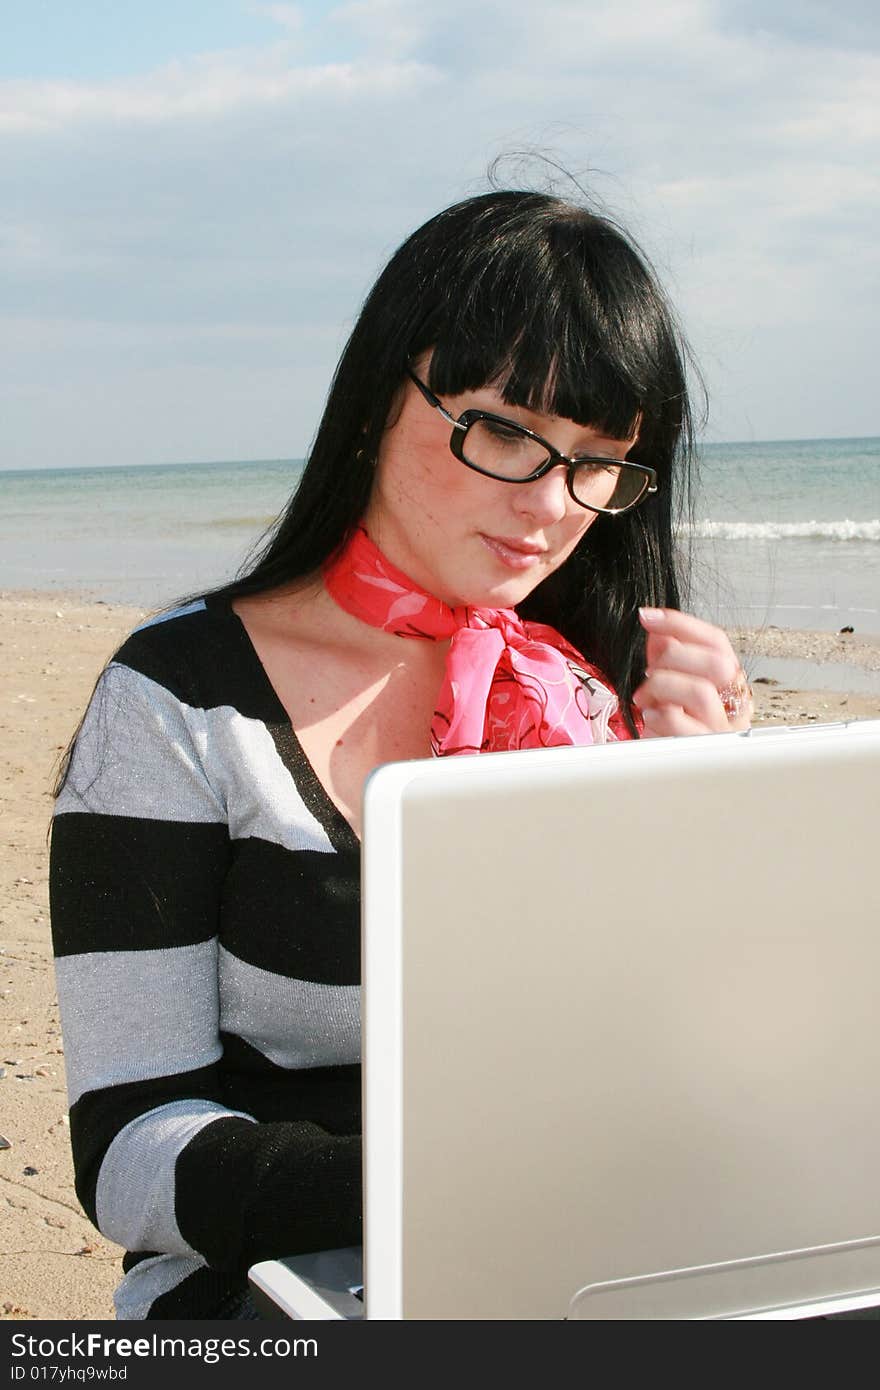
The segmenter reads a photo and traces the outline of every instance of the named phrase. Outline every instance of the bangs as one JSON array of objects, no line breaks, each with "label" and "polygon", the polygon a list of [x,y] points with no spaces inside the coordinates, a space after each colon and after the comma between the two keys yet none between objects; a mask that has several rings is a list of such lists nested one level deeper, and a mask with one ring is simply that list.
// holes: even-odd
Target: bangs
[{"label": "bangs", "polygon": [[636,252],[613,227],[578,211],[564,220],[546,224],[537,238],[533,220],[528,238],[501,237],[489,248],[475,249],[445,282],[456,289],[436,304],[424,348],[434,347],[427,382],[438,395],[459,395],[487,385],[497,389],[507,404],[576,421],[613,439],[626,440],[638,431],[643,442],[663,415],[667,421],[685,395],[684,373],[668,305]]},{"label": "bangs", "polygon": [[614,364],[596,353],[591,357],[579,349],[568,353],[538,328],[531,329],[504,345],[486,344],[484,351],[476,350],[468,363],[450,343],[448,359],[439,342],[431,363],[429,386],[439,395],[460,395],[489,385],[496,390],[508,406],[522,407],[541,414],[569,419],[594,430],[610,439],[625,440],[631,438],[646,414],[644,401]]}]

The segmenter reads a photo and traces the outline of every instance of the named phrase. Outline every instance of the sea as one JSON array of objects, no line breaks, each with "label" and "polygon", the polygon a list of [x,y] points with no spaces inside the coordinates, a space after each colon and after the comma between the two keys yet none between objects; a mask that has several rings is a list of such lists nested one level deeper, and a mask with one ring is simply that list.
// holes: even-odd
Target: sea
[{"label": "sea", "polygon": [[[682,526],[680,542],[691,554],[695,579],[691,610],[726,626],[766,626],[880,634],[880,438],[841,439],[713,444],[702,449],[694,522]],[[125,602],[152,609],[224,581],[239,571],[296,488],[303,466],[301,459],[0,471],[0,589],[77,590],[108,602]]]}]

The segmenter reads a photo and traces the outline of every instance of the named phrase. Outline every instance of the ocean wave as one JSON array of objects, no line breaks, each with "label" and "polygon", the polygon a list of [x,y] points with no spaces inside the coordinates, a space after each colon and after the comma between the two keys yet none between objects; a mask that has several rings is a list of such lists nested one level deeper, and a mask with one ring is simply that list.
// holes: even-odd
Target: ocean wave
[{"label": "ocean wave", "polygon": [[731,522],[706,520],[684,528],[686,532],[697,538],[730,540],[825,539],[844,541],[880,541],[880,520],[854,521],[845,519],[840,521],[811,521],[786,523],[768,522]]}]

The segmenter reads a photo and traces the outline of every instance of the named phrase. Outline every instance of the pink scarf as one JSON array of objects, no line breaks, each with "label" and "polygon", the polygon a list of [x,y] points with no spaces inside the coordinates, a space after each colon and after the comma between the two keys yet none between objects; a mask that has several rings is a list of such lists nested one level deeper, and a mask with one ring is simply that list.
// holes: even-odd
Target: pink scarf
[{"label": "pink scarf", "polygon": [[552,626],[520,619],[513,609],[452,607],[422,590],[385,558],[363,529],[358,529],[347,546],[323,568],[325,589],[344,610],[364,622],[403,637],[440,641],[451,638],[444,677],[431,726],[431,752],[436,756],[517,749],[600,743],[631,737],[619,713],[618,697],[599,679],[599,674]]}]

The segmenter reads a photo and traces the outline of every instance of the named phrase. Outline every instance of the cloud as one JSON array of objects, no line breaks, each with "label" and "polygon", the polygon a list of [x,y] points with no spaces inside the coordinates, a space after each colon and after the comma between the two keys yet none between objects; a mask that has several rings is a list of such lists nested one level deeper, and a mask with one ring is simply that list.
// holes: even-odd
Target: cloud
[{"label": "cloud", "polygon": [[302,10],[299,5],[287,3],[253,3],[248,6],[248,11],[252,14],[267,18],[289,33],[299,34],[302,30],[305,22]]},{"label": "cloud", "polygon": [[[725,409],[716,426],[731,435],[747,427],[767,435],[871,432],[878,427],[863,365],[873,359],[880,137],[875,95],[880,77],[873,12],[846,3],[835,41],[797,6],[774,6],[772,27],[757,22],[765,11],[705,0],[564,0],[429,4],[425,0],[361,0],[326,11],[308,5],[255,7],[278,25],[282,37],[264,47],[202,54],[122,81],[0,83],[0,307],[9,329],[27,323],[27,351],[8,353],[2,376],[13,417],[0,463],[27,459],[84,449],[85,424],[64,383],[65,359],[99,388],[102,370],[144,426],[131,446],[139,459],[192,455],[199,421],[206,458],[222,455],[222,432],[256,455],[298,453],[312,433],[339,346],[378,267],[409,230],[446,203],[485,187],[485,169],[495,154],[523,147],[546,147],[637,235],[669,282]],[[240,370],[261,410],[232,428],[230,400],[245,401],[229,385]],[[549,168],[529,159],[506,164],[507,177],[541,184]],[[186,423],[172,388],[175,362],[192,398]],[[273,389],[287,379],[283,409],[269,411],[258,374]],[[820,372],[816,342],[834,342],[834,361]],[[97,410],[88,449],[100,452],[102,427]],[[40,411],[26,409],[42,372]],[[788,387],[776,390],[782,353]],[[151,406],[142,407],[149,363]],[[115,458],[122,443],[117,434],[106,449]],[[791,386],[807,373],[813,390]]]},{"label": "cloud", "polygon": [[880,47],[880,13],[874,0],[839,0],[832,6],[821,0],[773,0],[772,6],[765,0],[722,0],[714,13],[721,31],[750,34],[759,33],[780,37],[791,43],[815,45],[827,50],[852,49],[859,51]]},{"label": "cloud", "polygon": [[31,131],[69,130],[73,125],[130,125],[213,119],[257,107],[294,108],[312,100],[369,100],[407,97],[433,83],[438,75],[426,64],[388,62],[376,65],[340,63],[311,66],[287,66],[281,50],[266,51],[259,63],[240,64],[223,55],[185,64],[178,61],[142,78],[98,83],[48,82],[0,82],[0,135]]}]

